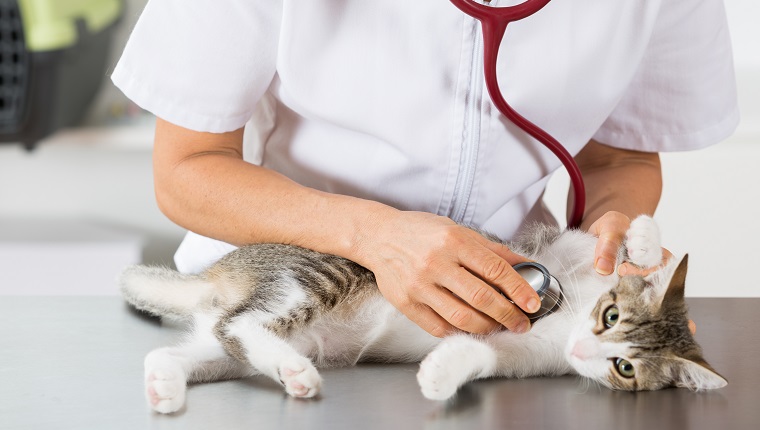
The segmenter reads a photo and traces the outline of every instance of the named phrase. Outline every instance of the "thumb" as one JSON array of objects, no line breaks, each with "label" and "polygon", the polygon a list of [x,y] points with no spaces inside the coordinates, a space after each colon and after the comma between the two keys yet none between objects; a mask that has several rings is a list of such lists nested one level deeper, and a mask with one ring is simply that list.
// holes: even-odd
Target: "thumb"
[{"label": "thumb", "polygon": [[591,225],[589,232],[599,238],[595,248],[594,267],[597,272],[603,275],[609,275],[613,273],[617,259],[618,252],[623,242],[626,232],[630,225],[630,218],[619,212],[611,211],[606,213]]},{"label": "thumb", "polygon": [[611,275],[615,269],[615,263],[617,260],[618,251],[623,241],[623,237],[610,232],[603,232],[599,237],[596,245],[595,252],[594,267],[597,272],[603,275]]}]

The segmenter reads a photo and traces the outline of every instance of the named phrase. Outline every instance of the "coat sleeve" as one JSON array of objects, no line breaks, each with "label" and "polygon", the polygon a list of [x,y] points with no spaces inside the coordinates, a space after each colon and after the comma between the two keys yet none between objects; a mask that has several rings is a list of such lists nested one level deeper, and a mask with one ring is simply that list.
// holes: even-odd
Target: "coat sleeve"
[{"label": "coat sleeve", "polygon": [[594,136],[595,140],[611,146],[642,151],[673,151],[695,149],[717,143],[732,134],[739,121],[732,49],[723,0],[664,0],[650,42],[638,70],[618,105]]},{"label": "coat sleeve", "polygon": [[111,78],[115,85],[139,106],[168,121],[192,130],[218,133],[235,130],[243,126],[251,116],[254,107],[271,83],[275,73],[281,16],[281,3],[275,0],[260,1],[250,0],[150,0],[137,22]]}]

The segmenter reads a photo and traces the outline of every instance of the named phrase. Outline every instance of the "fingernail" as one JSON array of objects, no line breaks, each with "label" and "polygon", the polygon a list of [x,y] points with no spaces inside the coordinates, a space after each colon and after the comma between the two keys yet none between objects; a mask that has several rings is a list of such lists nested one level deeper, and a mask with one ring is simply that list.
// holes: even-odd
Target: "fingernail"
[{"label": "fingernail", "polygon": [[514,332],[519,333],[524,333],[528,332],[530,328],[530,324],[529,321],[522,321],[514,328]]},{"label": "fingernail", "polygon": [[696,332],[696,328],[697,329],[696,325],[693,320],[689,320],[688,324],[688,328],[693,336]]},{"label": "fingernail", "polygon": [[619,276],[625,276],[628,272],[627,266],[624,264],[623,264],[619,266],[617,272]]},{"label": "fingernail", "polygon": [[541,303],[538,299],[534,298],[531,298],[527,303],[527,308],[529,312],[533,313],[537,312],[540,308],[541,307]]},{"label": "fingernail", "polygon": [[614,268],[614,263],[609,260],[605,258],[601,257],[597,259],[595,264],[595,268],[597,272],[603,275],[609,275],[613,272]]}]

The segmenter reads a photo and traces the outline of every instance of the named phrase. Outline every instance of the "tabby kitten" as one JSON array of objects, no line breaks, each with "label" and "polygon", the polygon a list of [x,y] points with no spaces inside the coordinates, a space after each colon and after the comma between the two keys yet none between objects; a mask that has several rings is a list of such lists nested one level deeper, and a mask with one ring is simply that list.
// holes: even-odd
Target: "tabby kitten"
[{"label": "tabby kitten", "polygon": [[[183,407],[187,383],[246,377],[262,374],[280,382],[290,396],[307,398],[317,395],[323,382],[316,367],[355,365],[359,361],[421,362],[417,378],[425,398],[447,400],[465,383],[479,378],[579,374],[616,390],[652,390],[672,386],[687,387],[694,390],[721,388],[728,383],[703,360],[701,351],[690,332],[683,293],[688,260],[675,260],[645,278],[598,275],[592,267],[596,237],[577,231],[564,232],[541,225],[509,247],[545,266],[563,285],[562,305],[557,311],[535,322],[531,331],[522,335],[503,330],[484,337],[458,333],[444,339],[433,338],[392,307],[378,292],[373,273],[348,260],[289,245],[265,244],[245,246],[230,253],[199,275],[185,275],[165,268],[134,266],[126,269],[119,278],[123,295],[136,308],[167,318],[192,318],[193,331],[181,345],[150,351],[145,360],[146,396],[151,409],[169,414]],[[661,262],[660,234],[652,218],[641,216],[632,223],[619,258],[643,267],[654,267]]]}]

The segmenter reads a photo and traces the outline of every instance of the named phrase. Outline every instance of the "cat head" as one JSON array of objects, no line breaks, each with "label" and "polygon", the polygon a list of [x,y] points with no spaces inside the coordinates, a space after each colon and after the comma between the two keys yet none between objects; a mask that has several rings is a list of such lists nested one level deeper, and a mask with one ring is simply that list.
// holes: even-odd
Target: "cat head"
[{"label": "cat head", "polygon": [[689,329],[684,293],[688,255],[673,270],[674,264],[645,278],[638,276],[623,276],[617,285],[598,300],[586,324],[574,331],[567,345],[566,356],[573,367],[582,375],[593,379],[612,389],[631,391],[652,390],[675,386],[698,390],[721,388],[728,383],[704,359],[700,348]]}]

